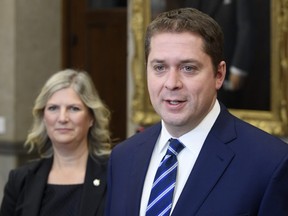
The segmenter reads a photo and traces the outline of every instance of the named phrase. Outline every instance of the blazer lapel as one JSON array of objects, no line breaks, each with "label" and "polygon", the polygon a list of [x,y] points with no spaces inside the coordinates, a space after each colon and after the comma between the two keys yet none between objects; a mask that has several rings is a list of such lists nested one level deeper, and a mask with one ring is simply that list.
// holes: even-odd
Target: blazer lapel
[{"label": "blazer lapel", "polygon": [[158,138],[161,129],[161,125],[160,123],[148,129],[143,137],[143,141],[139,144],[135,143],[135,147],[131,153],[133,156],[131,175],[129,185],[129,191],[127,191],[129,199],[128,203],[130,203],[128,215],[139,215],[142,192],[143,187],[147,170],[149,165],[151,156],[156,142]]},{"label": "blazer lapel", "polygon": [[[226,146],[228,142],[236,138],[235,127],[233,120],[229,120],[229,115],[226,110],[222,110],[218,118],[206,139],[198,157],[191,173],[189,177],[173,211],[172,215],[175,216],[181,215],[182,216],[191,215],[195,215],[203,203],[215,186],[227,168],[230,164],[234,157],[234,153],[231,149]],[[185,208],[187,211],[187,206],[189,206],[189,212],[183,212]]]},{"label": "blazer lapel", "polygon": [[48,158],[50,159],[45,159],[41,160],[37,166],[33,169],[33,168],[29,171],[30,173],[28,177],[27,178],[27,185],[24,190],[25,190],[25,196],[23,204],[23,215],[32,216],[38,216],[39,214],[42,198],[47,182],[48,175],[51,168],[53,158]]},{"label": "blazer lapel", "polygon": [[100,212],[104,211],[105,197],[107,185],[106,182],[106,178],[107,162],[108,158],[102,161],[100,160],[94,160],[90,155],[87,162],[87,164],[86,173],[83,190],[80,211],[80,215],[91,216],[100,215]]}]

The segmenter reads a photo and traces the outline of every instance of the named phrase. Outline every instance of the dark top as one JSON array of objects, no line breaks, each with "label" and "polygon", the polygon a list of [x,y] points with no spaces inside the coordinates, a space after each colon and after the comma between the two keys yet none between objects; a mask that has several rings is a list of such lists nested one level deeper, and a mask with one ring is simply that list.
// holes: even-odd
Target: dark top
[{"label": "dark top", "polygon": [[[52,166],[53,158],[50,158],[37,160],[10,171],[9,178],[4,189],[4,194],[0,209],[0,216],[38,216],[42,208],[56,208],[55,206],[57,202],[47,194],[51,190],[47,188],[47,179]],[[74,198],[67,203],[76,202],[76,198],[78,199],[76,207],[80,212],[73,215],[82,216],[104,216],[104,211],[107,185],[106,182],[106,169],[108,157],[106,156],[96,158],[91,156],[88,159],[86,169],[86,173],[82,190],[80,188],[80,196],[73,195]],[[51,216],[60,215],[69,215],[59,213],[57,214],[45,212],[42,209],[43,214]],[[48,207],[46,203],[42,206],[44,200],[48,202],[49,199],[53,201]],[[61,201],[61,206],[64,210],[64,201]],[[98,184],[94,183],[97,179]]]},{"label": "dark top", "polygon": [[44,193],[40,212],[40,216],[78,216],[79,214],[81,197],[83,188],[83,184],[65,185],[61,185],[47,184]]}]

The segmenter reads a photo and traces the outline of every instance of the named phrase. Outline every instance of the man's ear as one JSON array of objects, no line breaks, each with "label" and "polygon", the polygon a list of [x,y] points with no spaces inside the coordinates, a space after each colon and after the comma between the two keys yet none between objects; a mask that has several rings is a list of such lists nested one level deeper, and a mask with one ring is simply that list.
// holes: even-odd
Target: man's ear
[{"label": "man's ear", "polygon": [[226,72],[226,65],[225,61],[221,61],[218,66],[216,76],[216,89],[219,90],[223,84],[224,80],[225,80]]}]

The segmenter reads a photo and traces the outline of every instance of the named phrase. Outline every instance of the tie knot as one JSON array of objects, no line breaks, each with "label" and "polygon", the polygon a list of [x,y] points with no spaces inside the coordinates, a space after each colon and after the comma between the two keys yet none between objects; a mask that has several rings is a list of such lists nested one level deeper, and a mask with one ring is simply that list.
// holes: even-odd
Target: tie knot
[{"label": "tie knot", "polygon": [[169,140],[170,142],[168,149],[167,154],[173,154],[177,156],[184,147],[184,146],[178,139],[174,139],[172,138]]}]

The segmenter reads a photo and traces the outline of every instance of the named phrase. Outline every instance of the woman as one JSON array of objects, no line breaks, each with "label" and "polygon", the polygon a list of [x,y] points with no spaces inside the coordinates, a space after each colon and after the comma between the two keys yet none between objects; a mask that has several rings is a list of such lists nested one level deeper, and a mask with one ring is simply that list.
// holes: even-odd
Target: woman
[{"label": "woman", "polygon": [[33,109],[34,123],[25,143],[31,150],[37,149],[42,158],[32,162],[24,166],[11,171],[4,191],[4,195],[0,212],[0,216],[8,216],[17,215],[26,216],[65,216],[63,215],[88,216],[103,215],[105,203],[104,203],[106,192],[106,164],[110,150],[110,133],[108,127],[109,125],[110,113],[101,101],[90,77],[86,72],[79,72],[68,69],[54,74],[45,84],[37,98]]}]

